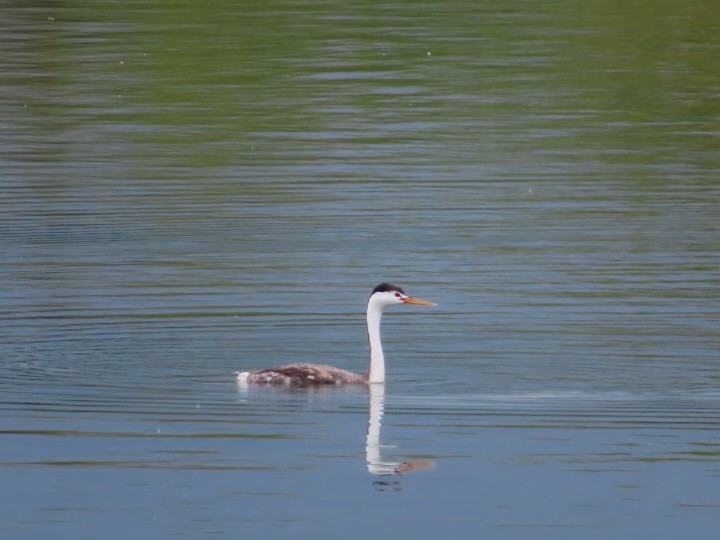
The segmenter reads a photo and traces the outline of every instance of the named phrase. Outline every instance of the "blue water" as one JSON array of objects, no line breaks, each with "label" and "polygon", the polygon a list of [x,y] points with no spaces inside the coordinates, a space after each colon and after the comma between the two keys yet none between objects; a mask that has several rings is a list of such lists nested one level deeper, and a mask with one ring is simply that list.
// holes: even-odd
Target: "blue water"
[{"label": "blue water", "polygon": [[[0,537],[15,540],[54,538],[361,538],[381,536],[527,538],[714,538],[720,522],[720,355],[720,240],[717,129],[715,8],[699,2],[627,7],[621,15],[593,1],[581,10],[555,2],[350,4],[332,1],[309,4],[221,2],[212,8],[164,4],[89,2],[52,7],[9,4],[0,25],[0,118]],[[440,306],[389,308],[382,322],[389,378],[383,394],[365,388],[302,390],[239,388],[232,372],[294,362],[323,362],[362,372],[368,364],[364,309],[370,290],[386,280]]]}]

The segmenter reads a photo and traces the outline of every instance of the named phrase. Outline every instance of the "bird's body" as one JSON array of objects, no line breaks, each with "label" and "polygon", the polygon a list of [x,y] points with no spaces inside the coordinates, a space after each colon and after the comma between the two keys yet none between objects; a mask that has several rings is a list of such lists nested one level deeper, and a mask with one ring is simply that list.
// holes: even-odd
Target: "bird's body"
[{"label": "bird's body", "polygon": [[402,288],[386,283],[382,283],[375,288],[369,298],[367,310],[367,321],[370,350],[370,365],[367,373],[361,374],[322,364],[293,364],[255,371],[249,371],[237,373],[238,382],[242,384],[275,384],[297,386],[385,383],[385,366],[380,335],[380,323],[383,310],[386,306],[403,304],[434,305],[433,303],[406,295]]},{"label": "bird's body", "polygon": [[368,380],[367,374],[360,374],[323,364],[304,364],[300,363],[282,366],[251,372],[245,372],[238,375],[238,381],[250,384],[278,384],[294,386],[300,386],[330,384],[366,384]]}]

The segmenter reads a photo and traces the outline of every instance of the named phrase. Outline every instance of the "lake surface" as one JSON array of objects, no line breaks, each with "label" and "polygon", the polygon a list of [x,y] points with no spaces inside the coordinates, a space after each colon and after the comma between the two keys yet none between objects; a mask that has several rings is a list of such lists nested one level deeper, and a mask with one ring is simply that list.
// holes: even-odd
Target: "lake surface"
[{"label": "lake surface", "polygon": [[[359,2],[219,1],[211,5],[158,1],[4,2],[0,30],[0,526],[2,539],[249,538],[366,538],[371,535],[425,538],[715,538],[720,522],[720,81],[720,4],[695,0],[610,5],[605,2]],[[440,303],[438,308],[393,307],[382,321],[389,380],[384,388],[293,390],[240,388],[232,372],[292,362],[321,362],[359,371],[367,369],[365,301],[380,281],[393,281],[415,295]]]}]

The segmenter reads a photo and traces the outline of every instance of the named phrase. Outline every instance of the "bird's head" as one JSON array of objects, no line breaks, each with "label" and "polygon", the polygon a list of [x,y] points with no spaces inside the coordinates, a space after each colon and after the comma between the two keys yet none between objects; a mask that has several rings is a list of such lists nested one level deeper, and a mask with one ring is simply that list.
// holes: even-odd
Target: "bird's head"
[{"label": "bird's head", "polygon": [[387,283],[380,283],[372,292],[370,296],[370,302],[384,308],[385,306],[404,304],[411,304],[429,306],[434,306],[438,304],[407,295],[401,287]]}]

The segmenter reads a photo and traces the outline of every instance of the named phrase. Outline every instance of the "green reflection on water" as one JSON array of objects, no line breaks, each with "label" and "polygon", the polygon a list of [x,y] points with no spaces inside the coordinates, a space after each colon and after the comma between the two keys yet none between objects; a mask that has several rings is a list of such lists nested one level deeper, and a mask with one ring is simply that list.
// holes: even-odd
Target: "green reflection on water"
[{"label": "green reflection on water", "polygon": [[[636,176],[643,181],[668,174],[652,165],[718,168],[716,125],[720,111],[720,85],[716,69],[720,7],[714,2],[659,2],[606,3],[528,2],[446,2],[439,4],[400,1],[380,6],[373,2],[231,2],[69,3],[48,21],[39,8],[16,13],[31,39],[19,50],[33,61],[10,59],[14,92],[15,106],[29,105],[31,133],[58,136],[35,156],[62,160],[63,148],[85,142],[133,175],[167,176],[168,170],[146,170],[152,163],[224,175],[223,167],[265,166],[320,160],[333,175],[332,162],[357,165],[391,157],[406,162],[477,160],[491,151],[496,161],[513,163],[520,154],[529,164],[551,166],[559,161],[627,163],[646,166]],[[266,171],[240,170],[232,190],[249,190]],[[170,173],[196,179],[189,170]]]}]

